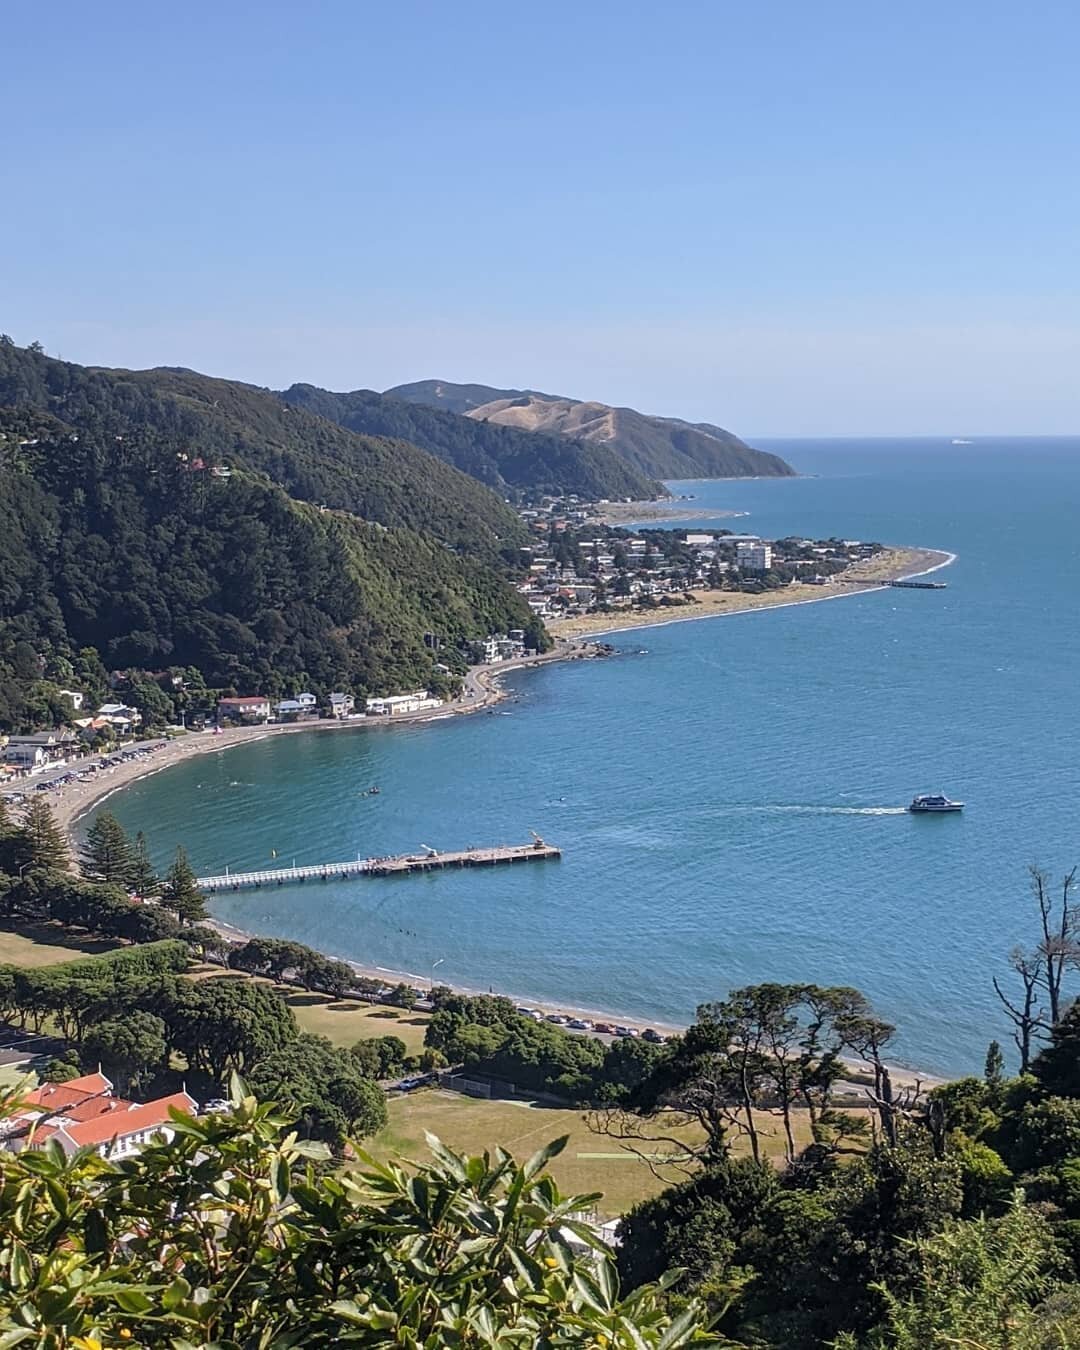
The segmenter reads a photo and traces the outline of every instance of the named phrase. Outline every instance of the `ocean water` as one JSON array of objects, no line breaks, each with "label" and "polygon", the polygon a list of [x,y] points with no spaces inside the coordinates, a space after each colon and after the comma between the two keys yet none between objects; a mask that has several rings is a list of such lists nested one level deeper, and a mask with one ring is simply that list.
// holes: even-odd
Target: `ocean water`
[{"label": "ocean water", "polygon": [[[988,1040],[1009,1037],[990,984],[1011,946],[1034,932],[1025,868],[1034,860],[1059,873],[1080,859],[1078,729],[1080,550],[1080,440],[982,440],[970,447],[926,441],[769,442],[806,476],[795,480],[680,484],[707,525],[723,509],[749,512],[742,525],[758,533],[870,538],[956,551],[944,592],[884,591],[808,605],[617,634],[617,658],[524,671],[507,682],[516,697],[493,712],[408,728],[278,738],[203,757],[137,783],[109,802],[126,827],[146,830],[161,861],[180,840],[201,872],[299,862],[527,839],[532,828],[564,849],[563,861],[520,868],[299,886],[218,896],[213,907],[219,918],[252,931],[292,936],[338,956],[468,986],[668,1021],[691,1018],[696,1005],[747,982],[801,980],[858,985],[899,1028],[897,1057],[934,1072],[978,1070]],[[961,817],[912,817],[901,809],[916,791],[944,791],[969,803]]]}]

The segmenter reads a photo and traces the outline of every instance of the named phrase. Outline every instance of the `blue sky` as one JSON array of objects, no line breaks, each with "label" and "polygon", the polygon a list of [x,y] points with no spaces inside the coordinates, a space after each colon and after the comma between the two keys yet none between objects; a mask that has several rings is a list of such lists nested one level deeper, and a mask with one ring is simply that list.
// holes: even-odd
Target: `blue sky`
[{"label": "blue sky", "polygon": [[795,3],[394,3],[87,5],[9,6],[4,19],[4,207],[0,215],[0,329],[73,360],[124,365],[180,364],[277,387],[301,379],[335,388],[376,387],[427,377],[532,387],[717,422],[751,435],[1065,433],[1080,431],[1079,95],[1080,8],[1051,0],[1027,9],[993,0],[937,4]]}]

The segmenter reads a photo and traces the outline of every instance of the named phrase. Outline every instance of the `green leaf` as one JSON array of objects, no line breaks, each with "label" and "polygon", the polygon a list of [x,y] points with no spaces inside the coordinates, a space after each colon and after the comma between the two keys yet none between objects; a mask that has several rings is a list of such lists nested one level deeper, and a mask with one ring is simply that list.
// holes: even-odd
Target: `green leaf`
[{"label": "green leaf", "polygon": [[560,1154],[565,1149],[570,1135],[563,1135],[548,1144],[533,1154],[524,1167],[523,1171],[526,1179],[530,1180],[538,1174],[552,1159]]}]

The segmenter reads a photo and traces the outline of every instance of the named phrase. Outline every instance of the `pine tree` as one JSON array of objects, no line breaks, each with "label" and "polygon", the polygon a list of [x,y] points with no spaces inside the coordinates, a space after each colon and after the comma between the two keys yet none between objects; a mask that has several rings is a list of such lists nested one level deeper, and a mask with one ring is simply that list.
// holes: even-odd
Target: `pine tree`
[{"label": "pine tree", "polygon": [[174,913],[181,923],[202,923],[208,916],[204,898],[196,884],[196,878],[183,848],[178,846],[175,858],[165,877],[160,902],[162,907]]},{"label": "pine tree", "polygon": [[131,867],[128,878],[128,886],[131,892],[144,899],[158,896],[161,892],[162,884],[150,859],[148,845],[145,834],[140,830],[136,835],[132,853]]},{"label": "pine tree", "polygon": [[993,1039],[988,1048],[985,1062],[984,1077],[985,1081],[990,1087],[995,1089],[1000,1088],[1004,1078],[1004,1057],[999,1043]]},{"label": "pine tree", "polygon": [[134,865],[134,850],[130,840],[116,817],[110,811],[103,811],[95,819],[86,834],[85,843],[80,855],[80,865],[83,875],[89,879],[129,887]]},{"label": "pine tree", "polygon": [[68,852],[65,838],[50,807],[42,797],[34,796],[26,809],[21,828],[17,836],[17,865],[21,873],[32,870],[51,871],[67,870]]}]

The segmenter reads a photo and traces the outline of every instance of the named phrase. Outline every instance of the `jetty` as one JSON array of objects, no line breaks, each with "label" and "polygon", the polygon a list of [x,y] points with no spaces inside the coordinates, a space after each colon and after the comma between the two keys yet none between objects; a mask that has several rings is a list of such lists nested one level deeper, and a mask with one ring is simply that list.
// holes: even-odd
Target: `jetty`
[{"label": "jetty", "polygon": [[457,851],[440,851],[425,845],[422,853],[370,858],[241,872],[227,871],[223,874],[196,878],[198,887],[206,893],[317,881],[334,881],[360,877],[386,877],[451,868],[488,867],[557,859],[561,857],[561,849],[536,836],[531,844],[480,847]]},{"label": "jetty", "polygon": [[888,580],[865,578],[853,578],[837,577],[836,580],[842,584],[872,588],[885,587],[928,590],[941,590],[947,588],[947,583],[914,579],[898,579]]}]

